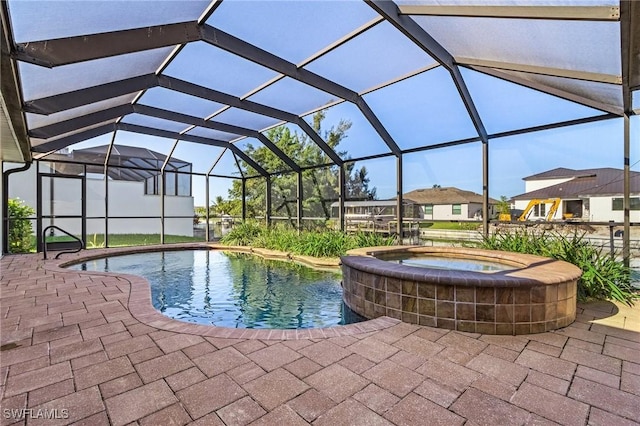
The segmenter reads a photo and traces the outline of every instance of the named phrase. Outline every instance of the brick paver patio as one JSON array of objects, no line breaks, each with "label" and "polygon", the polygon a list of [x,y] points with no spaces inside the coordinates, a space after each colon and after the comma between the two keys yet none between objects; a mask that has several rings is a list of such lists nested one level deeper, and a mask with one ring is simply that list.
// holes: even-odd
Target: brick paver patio
[{"label": "brick paver patio", "polygon": [[559,331],[514,337],[471,334],[405,324],[386,318],[362,324],[324,330],[259,332],[190,325],[166,319],[149,308],[147,282],[134,277],[59,270],[56,261],[42,261],[42,255],[5,256],[1,261],[0,313],[2,318],[0,388],[2,411],[1,424],[168,425],[196,424],[201,425],[345,425],[514,424],[623,425],[640,424],[640,305],[633,308],[607,302],[579,305],[577,322]]}]

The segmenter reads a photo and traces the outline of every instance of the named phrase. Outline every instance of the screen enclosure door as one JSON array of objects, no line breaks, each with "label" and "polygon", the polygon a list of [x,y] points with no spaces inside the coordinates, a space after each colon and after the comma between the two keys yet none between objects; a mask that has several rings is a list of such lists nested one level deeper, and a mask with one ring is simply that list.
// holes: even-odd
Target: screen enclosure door
[{"label": "screen enclosure door", "polygon": [[[77,237],[86,245],[86,206],[85,201],[86,185],[84,176],[56,174],[38,173],[38,201],[37,248],[38,252],[43,251],[43,245],[46,240],[48,250],[61,250],[67,248],[76,248],[78,243],[59,229],[46,227],[53,225]],[[43,232],[47,228],[47,231],[43,241]]]}]

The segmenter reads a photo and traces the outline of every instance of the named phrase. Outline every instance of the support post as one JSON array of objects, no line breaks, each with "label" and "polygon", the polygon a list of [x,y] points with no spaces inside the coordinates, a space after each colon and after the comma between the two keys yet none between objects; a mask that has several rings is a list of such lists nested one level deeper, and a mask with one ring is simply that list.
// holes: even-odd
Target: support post
[{"label": "support post", "polygon": [[82,194],[82,200],[81,204],[82,216],[81,223],[82,221],[82,243],[86,248],[87,240],[87,186],[86,182],[87,176],[87,164],[83,164],[83,175],[81,183],[82,189],[81,188]]},{"label": "support post", "polygon": [[105,187],[104,189],[105,193],[104,202],[104,216],[105,214],[104,221],[104,248],[108,248],[108,233],[109,225],[108,227],[109,218],[108,211],[109,205],[108,200],[109,194],[108,171],[108,165],[105,165],[104,170]]},{"label": "support post", "polygon": [[241,208],[242,221],[245,222],[246,220],[246,178],[242,178],[242,210]]},{"label": "support post", "polygon": [[205,202],[205,215],[206,219],[205,238],[208,243],[210,240],[210,211],[209,207],[210,201],[209,203],[210,197],[209,176],[208,174],[204,177],[206,178],[205,185],[205,193],[206,197]]},{"label": "support post", "polygon": [[[165,244],[165,198],[166,176],[165,171],[168,164],[171,159],[174,152],[180,140],[176,139],[169,153],[166,157],[161,168],[162,191],[161,194],[161,244]],[[173,187],[177,189],[177,183],[176,181]],[[175,172],[172,176],[176,176]]]},{"label": "support post", "polygon": [[160,173],[161,179],[161,192],[160,190],[161,198],[161,215],[160,219],[161,221],[160,244],[164,244],[165,242],[165,188],[166,182],[164,169]]},{"label": "support post", "polygon": [[339,169],[339,192],[338,196],[339,200],[339,229],[344,232],[345,230],[345,207],[344,205],[345,201],[346,185],[346,181],[344,165],[338,165]]},{"label": "support post", "polygon": [[396,230],[398,237],[398,245],[403,245],[403,174],[402,153],[396,157],[397,172],[396,176],[397,184],[397,194],[396,201],[397,221]]},{"label": "support post", "polygon": [[609,222],[609,237],[610,251],[610,255],[613,259],[615,256],[614,233],[614,231],[615,221],[611,220]]},{"label": "support post", "polygon": [[298,171],[297,174],[297,223],[298,231],[302,230],[303,206],[303,178],[302,171]]},{"label": "support post", "polygon": [[489,146],[488,148],[489,143],[488,140],[482,142],[482,167],[483,189],[482,221],[482,225],[483,231],[484,236],[488,236],[489,232]]},{"label": "support post", "polygon": [[268,227],[271,223],[271,180],[270,176],[266,176],[265,178],[266,184],[266,189],[265,212],[265,218],[266,224]]},{"label": "support post", "polygon": [[[44,227],[42,221],[43,223],[42,214],[43,216],[42,197],[42,179],[40,175],[40,162],[39,160],[35,162],[36,170],[35,169],[36,177],[36,215],[37,219],[36,228],[36,251],[39,253],[43,251],[44,242],[43,231]],[[8,193],[8,187],[6,192]]]},{"label": "support post", "polygon": [[104,201],[105,207],[105,214],[104,243],[104,247],[107,248],[109,247],[108,243],[109,227],[108,225],[109,221],[109,185],[108,178],[109,162],[112,151],[115,141],[117,130],[115,130],[110,141],[104,161],[104,169],[103,173],[105,181],[105,197]]},{"label": "support post", "polygon": [[625,266],[629,268],[630,262],[630,117],[628,113],[625,113],[624,118],[624,159],[623,182],[623,196],[624,222],[623,245],[623,261]]}]

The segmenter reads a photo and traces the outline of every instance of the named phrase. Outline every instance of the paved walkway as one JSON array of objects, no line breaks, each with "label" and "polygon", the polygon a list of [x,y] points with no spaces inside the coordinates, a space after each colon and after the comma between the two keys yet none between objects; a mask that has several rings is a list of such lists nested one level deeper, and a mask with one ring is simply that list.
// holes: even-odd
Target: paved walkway
[{"label": "paved walkway", "polygon": [[557,332],[514,337],[471,334],[410,325],[388,319],[345,329],[338,328],[311,335],[281,334],[242,337],[187,333],[136,311],[131,295],[142,290],[132,278],[59,271],[53,262],[44,263],[39,255],[5,256],[1,261],[0,313],[2,320],[0,364],[1,424],[168,425],[245,425],[359,425],[453,425],[564,424],[621,425],[640,424],[640,305],[632,309],[610,303],[579,304],[577,322]]}]

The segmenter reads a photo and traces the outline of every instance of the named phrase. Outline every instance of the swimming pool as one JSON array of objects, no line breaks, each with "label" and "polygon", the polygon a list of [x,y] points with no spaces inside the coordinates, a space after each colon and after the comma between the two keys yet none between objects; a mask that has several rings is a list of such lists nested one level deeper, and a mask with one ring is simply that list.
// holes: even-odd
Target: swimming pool
[{"label": "swimming pool", "polygon": [[69,269],[108,272],[118,272],[142,276],[149,281],[153,306],[166,316],[183,321],[227,327],[243,328],[300,329],[332,326],[363,321],[361,317],[352,312],[342,301],[341,276],[337,273],[315,270],[295,263],[265,260],[249,254],[226,252],[214,250],[183,250],[173,251],[139,253],[98,259],[71,266]]}]

